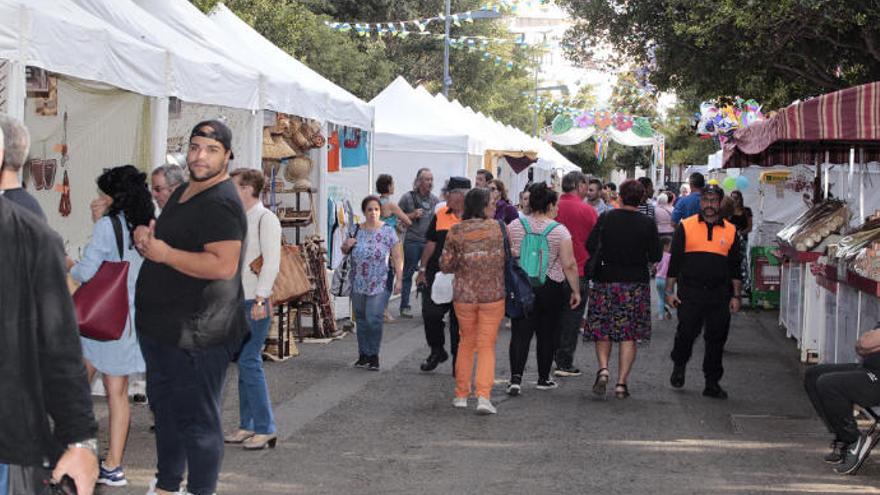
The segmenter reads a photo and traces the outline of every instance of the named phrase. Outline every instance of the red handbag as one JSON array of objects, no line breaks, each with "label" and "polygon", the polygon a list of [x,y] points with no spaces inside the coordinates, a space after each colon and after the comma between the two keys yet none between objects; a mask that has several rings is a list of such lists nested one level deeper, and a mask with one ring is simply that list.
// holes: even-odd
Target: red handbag
[{"label": "red handbag", "polygon": [[[80,333],[84,337],[101,341],[118,340],[123,334],[129,314],[129,300],[127,284],[127,278],[129,270],[129,261],[104,261],[92,279],[81,285],[73,295],[73,299]],[[120,257],[123,258],[122,228],[118,216],[111,216]]]}]

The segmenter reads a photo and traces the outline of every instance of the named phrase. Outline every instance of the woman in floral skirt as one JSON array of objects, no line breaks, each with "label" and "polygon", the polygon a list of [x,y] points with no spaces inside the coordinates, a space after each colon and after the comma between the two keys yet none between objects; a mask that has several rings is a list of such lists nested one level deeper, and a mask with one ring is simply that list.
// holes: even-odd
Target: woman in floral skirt
[{"label": "woman in floral skirt", "polygon": [[586,338],[595,341],[599,367],[593,389],[594,394],[604,397],[610,374],[608,367],[613,343],[619,343],[619,366],[618,379],[614,389],[615,396],[621,399],[629,397],[628,380],[636,355],[636,343],[649,341],[651,333],[651,297],[649,265],[660,260],[662,254],[657,227],[653,219],[638,212],[638,206],[644,193],[644,188],[638,181],[630,180],[620,185],[619,192],[621,206],[601,216],[588,241],[588,248],[591,258],[598,256],[589,303]]}]

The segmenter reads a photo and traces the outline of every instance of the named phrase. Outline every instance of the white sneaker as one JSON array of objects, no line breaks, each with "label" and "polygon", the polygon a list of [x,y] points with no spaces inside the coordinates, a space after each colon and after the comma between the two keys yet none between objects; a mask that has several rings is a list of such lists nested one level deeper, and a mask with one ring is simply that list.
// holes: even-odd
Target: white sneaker
[{"label": "white sneaker", "polygon": [[455,397],[452,402],[454,408],[467,408],[468,402],[466,397]]},{"label": "white sneaker", "polygon": [[[156,491],[157,478],[153,478],[150,483],[146,495],[158,495]],[[183,487],[177,493],[180,495],[187,495],[187,493]]]},{"label": "white sneaker", "polygon": [[479,414],[486,415],[496,414],[498,412],[489,399],[481,397],[478,397],[478,404],[476,409]]}]

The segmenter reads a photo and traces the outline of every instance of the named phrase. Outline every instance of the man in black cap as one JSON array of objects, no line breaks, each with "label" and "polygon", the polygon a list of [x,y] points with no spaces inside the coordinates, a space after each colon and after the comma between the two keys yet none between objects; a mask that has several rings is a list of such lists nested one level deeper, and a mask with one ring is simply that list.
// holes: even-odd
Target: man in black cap
[{"label": "man in black cap", "polygon": [[[675,365],[669,382],[674,388],[684,387],[686,365],[691,356],[694,342],[705,326],[705,351],[703,365],[705,381],[704,396],[725,400],[728,394],[720,387],[719,382],[723,374],[722,357],[729,330],[731,314],[740,310],[742,279],[740,246],[735,226],[720,217],[720,207],[724,194],[722,189],[714,184],[703,189],[700,199],[700,212],[683,220],[676,228],[672,242],[666,289],[666,302],[676,307],[679,321],[671,357]],[[678,281],[677,295],[675,290]]]},{"label": "man in black cap", "polygon": [[422,312],[427,343],[431,349],[430,354],[419,368],[426,372],[434,370],[438,365],[448,359],[448,354],[445,350],[444,316],[448,312],[450,316],[450,351],[453,356],[453,374],[455,369],[455,360],[459,340],[458,325],[452,304],[435,304],[431,298],[431,290],[436,274],[440,271],[439,262],[448,232],[454,225],[460,222],[464,207],[464,196],[471,187],[470,179],[462,177],[451,177],[447,184],[447,205],[437,211],[428,228],[426,235],[426,244],[423,252],[416,282],[420,286],[424,286],[422,301]]},{"label": "man in black cap", "polygon": [[178,493],[185,472],[188,468],[187,491],[194,495],[209,495],[215,493],[224,447],[221,419],[220,398],[227,368],[233,354],[240,346],[248,328],[244,318],[240,260],[243,254],[247,222],[236,188],[228,176],[232,134],[226,125],[218,121],[205,121],[196,125],[191,134],[187,160],[191,181],[178,187],[168,200],[161,216],[148,227],[138,227],[134,234],[136,246],[146,259],[140,271],[136,291],[136,323],[147,372],[147,393],[156,424],[157,474],[154,490],[159,495]]}]

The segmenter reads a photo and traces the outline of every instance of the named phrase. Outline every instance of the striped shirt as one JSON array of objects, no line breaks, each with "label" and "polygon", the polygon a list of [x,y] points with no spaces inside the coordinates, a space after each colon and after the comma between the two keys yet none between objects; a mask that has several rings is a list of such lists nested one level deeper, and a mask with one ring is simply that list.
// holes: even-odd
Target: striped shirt
[{"label": "striped shirt", "polygon": [[[565,277],[560,256],[560,248],[562,241],[571,239],[571,235],[568,229],[560,223],[547,236],[550,252],[547,276],[552,280],[558,282],[565,282]],[[525,235],[525,231],[520,220],[511,222],[508,226],[508,231],[513,255],[518,258],[520,246]],[[548,225],[553,220],[542,218],[540,220],[530,215],[525,218],[529,225],[530,230],[534,233],[541,233]]]}]

